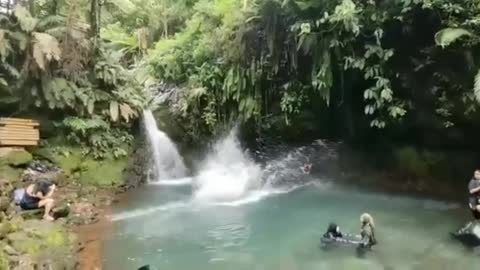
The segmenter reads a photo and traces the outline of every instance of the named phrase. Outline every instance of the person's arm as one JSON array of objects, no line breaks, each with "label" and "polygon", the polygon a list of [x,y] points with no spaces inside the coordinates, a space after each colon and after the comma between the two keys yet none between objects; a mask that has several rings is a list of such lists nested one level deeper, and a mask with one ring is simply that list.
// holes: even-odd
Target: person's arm
[{"label": "person's arm", "polygon": [[49,189],[49,191],[45,196],[45,198],[50,198],[52,197],[54,192],[56,188],[56,185],[54,184],[52,184]]},{"label": "person's arm", "polygon": [[473,183],[472,182],[469,186],[469,188],[470,194],[474,194],[478,192],[480,192],[480,186],[479,186],[475,188],[474,187]]}]

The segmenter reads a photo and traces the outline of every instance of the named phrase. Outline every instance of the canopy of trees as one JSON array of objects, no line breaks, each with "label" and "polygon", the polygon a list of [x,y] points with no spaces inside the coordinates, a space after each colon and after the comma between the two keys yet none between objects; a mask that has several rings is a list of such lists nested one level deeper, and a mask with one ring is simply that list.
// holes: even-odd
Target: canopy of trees
[{"label": "canopy of trees", "polygon": [[18,115],[32,110],[51,115],[57,125],[72,142],[90,146],[89,152],[99,157],[112,150],[117,155],[125,155],[121,145],[131,140],[130,125],[142,109],[152,105],[146,88],[161,82],[179,86],[180,99],[172,115],[181,120],[192,139],[208,136],[237,121],[247,124],[252,130],[272,132],[281,131],[294,137],[324,136],[362,142],[381,136],[392,140],[411,141],[435,145],[478,145],[475,134],[480,131],[480,116],[477,103],[480,98],[479,46],[480,20],[480,1],[476,0],[52,0],[24,1],[2,0],[0,35],[0,110],[3,114]]}]

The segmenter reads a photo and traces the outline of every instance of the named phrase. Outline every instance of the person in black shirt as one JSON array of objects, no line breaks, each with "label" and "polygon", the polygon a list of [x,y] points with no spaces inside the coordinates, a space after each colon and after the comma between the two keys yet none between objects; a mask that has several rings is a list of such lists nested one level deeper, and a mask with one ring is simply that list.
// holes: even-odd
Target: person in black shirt
[{"label": "person in black shirt", "polygon": [[343,237],[343,236],[340,230],[339,226],[336,226],[338,225],[334,223],[330,223],[326,233],[322,236],[325,238],[331,238],[329,239],[339,238]]},{"label": "person in black shirt", "polygon": [[472,210],[478,213],[480,213],[480,170],[476,170],[474,173],[474,177],[470,180],[468,187],[469,193],[469,205]]},{"label": "person in black shirt", "polygon": [[30,185],[26,188],[25,193],[20,203],[20,207],[24,210],[29,210],[41,208],[45,208],[45,210],[43,218],[46,220],[52,221],[55,219],[49,214],[54,205],[54,200],[52,197],[56,187],[55,185],[49,181],[44,179],[40,179],[35,183]]}]

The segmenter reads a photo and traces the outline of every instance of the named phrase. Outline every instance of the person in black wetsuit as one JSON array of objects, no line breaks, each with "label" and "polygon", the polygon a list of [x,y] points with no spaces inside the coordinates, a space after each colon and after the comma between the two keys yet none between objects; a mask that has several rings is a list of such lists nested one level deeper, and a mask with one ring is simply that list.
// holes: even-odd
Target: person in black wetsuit
[{"label": "person in black wetsuit", "polygon": [[334,223],[330,223],[326,233],[322,236],[325,238],[329,238],[331,239],[335,238],[339,238],[343,237],[342,233],[340,231],[339,226],[336,226],[338,225]]},{"label": "person in black wetsuit", "polygon": [[56,187],[55,185],[49,181],[44,179],[40,179],[35,183],[30,185],[25,189],[25,193],[20,203],[20,207],[24,210],[30,210],[34,209],[45,208],[45,210],[43,218],[46,220],[52,221],[55,219],[49,214],[54,205],[54,200],[52,197]]},{"label": "person in black wetsuit", "polygon": [[475,217],[476,216],[480,215],[480,170],[476,170],[473,177],[470,181],[468,185],[469,197],[469,204],[470,208],[474,213]]}]

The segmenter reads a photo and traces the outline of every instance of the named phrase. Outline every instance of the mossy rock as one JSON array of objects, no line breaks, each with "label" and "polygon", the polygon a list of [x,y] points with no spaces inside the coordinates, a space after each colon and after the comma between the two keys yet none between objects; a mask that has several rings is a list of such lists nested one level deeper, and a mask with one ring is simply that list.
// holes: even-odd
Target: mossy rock
[{"label": "mossy rock", "polygon": [[19,166],[26,165],[32,161],[33,157],[30,153],[24,150],[14,150],[10,152],[9,152],[4,156],[0,158],[1,160],[0,164],[1,163],[17,167]]},{"label": "mossy rock", "polygon": [[117,159],[112,157],[108,157],[102,160],[96,160],[89,156],[84,156],[82,148],[69,146],[54,146],[53,144],[36,151],[35,151],[34,155],[48,160],[54,163],[64,171],[66,176],[73,176],[79,179],[81,184],[85,184],[101,186],[115,186],[120,185],[123,181],[123,172],[127,165],[128,157]]},{"label": "mossy rock", "polygon": [[51,222],[40,220],[27,220],[22,225],[22,230],[12,233],[7,236],[8,241],[14,249],[24,254],[27,254],[31,256],[35,256],[46,251],[54,251],[68,248],[70,244],[68,233],[59,225]]},{"label": "mossy rock", "polygon": [[14,168],[6,164],[0,164],[0,179],[4,179],[10,182],[16,181],[19,180],[22,174],[23,170],[21,169]]},{"label": "mossy rock", "polygon": [[123,180],[123,173],[125,168],[127,164],[127,158],[118,159],[108,158],[101,161],[97,161],[92,159],[88,159],[84,161],[81,165],[81,171],[79,177],[80,182],[83,184],[89,184],[101,186],[113,186],[120,185]]}]

